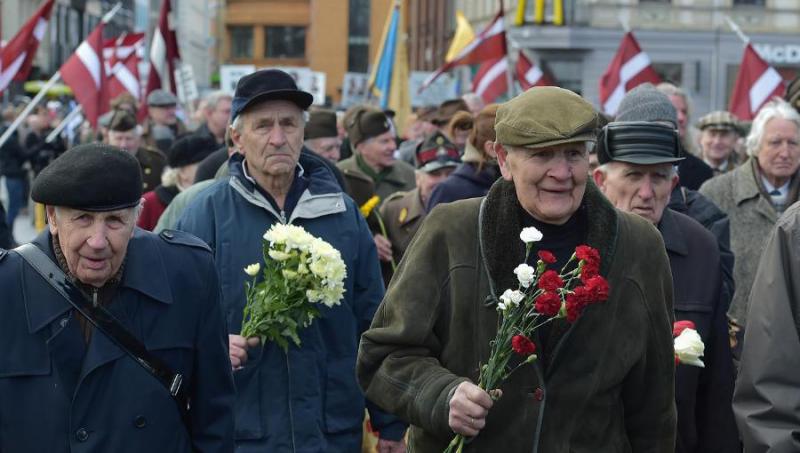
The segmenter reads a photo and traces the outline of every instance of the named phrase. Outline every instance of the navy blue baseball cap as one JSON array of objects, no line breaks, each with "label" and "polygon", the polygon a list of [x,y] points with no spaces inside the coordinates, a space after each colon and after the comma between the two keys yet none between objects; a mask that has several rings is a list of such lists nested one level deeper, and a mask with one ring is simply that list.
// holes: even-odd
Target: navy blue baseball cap
[{"label": "navy blue baseball cap", "polygon": [[276,69],[266,69],[254,72],[243,77],[238,81],[232,102],[231,117],[231,122],[247,108],[261,102],[273,100],[285,100],[295,103],[301,110],[305,110],[313,103],[313,95],[298,88],[293,77],[286,72]]}]

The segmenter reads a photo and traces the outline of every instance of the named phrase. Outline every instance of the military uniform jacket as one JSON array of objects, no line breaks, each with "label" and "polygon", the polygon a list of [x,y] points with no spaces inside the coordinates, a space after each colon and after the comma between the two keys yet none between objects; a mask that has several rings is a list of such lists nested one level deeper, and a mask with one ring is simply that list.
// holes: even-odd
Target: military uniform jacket
[{"label": "military uniform jacket", "polygon": [[[182,375],[191,403],[189,416],[190,432],[185,428],[176,403],[161,384],[102,333],[95,329],[87,345],[71,306],[16,253],[10,251],[0,262],[0,287],[3,293],[0,308],[0,453],[45,452],[51,453],[106,452],[232,452],[234,390],[227,348],[227,335],[221,315],[219,285],[209,249],[198,239],[185,233],[169,231],[160,236],[137,229],[128,246],[122,278],[107,309],[153,353]],[[50,232],[44,232],[33,243],[54,260]]]},{"label": "military uniform jacket", "polygon": [[395,161],[389,173],[376,185],[371,177],[364,173],[359,167],[355,155],[347,159],[340,161],[337,165],[344,175],[347,193],[353,198],[357,205],[361,206],[374,195],[378,195],[383,202],[392,194],[399,191],[406,191],[415,188],[416,183],[413,167],[405,162]]},{"label": "military uniform jacket", "polygon": [[141,147],[137,150],[136,157],[140,164],[143,182],[143,193],[151,191],[161,184],[161,177],[164,170],[167,165],[167,158],[163,153],[153,148],[145,147]]},{"label": "military uniform jacket", "polygon": [[380,212],[386,228],[389,241],[392,243],[393,254],[395,262],[399,263],[403,255],[426,216],[426,211],[419,196],[419,188],[406,192],[398,192],[387,198],[381,207]]}]

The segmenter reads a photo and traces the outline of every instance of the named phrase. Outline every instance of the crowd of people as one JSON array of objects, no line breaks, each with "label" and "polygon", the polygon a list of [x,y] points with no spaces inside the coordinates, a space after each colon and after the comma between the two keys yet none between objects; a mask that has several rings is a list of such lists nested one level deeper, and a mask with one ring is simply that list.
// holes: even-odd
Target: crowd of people
[{"label": "crowd of people", "polygon": [[[467,451],[800,452],[800,360],[800,202],[800,84],[792,84],[784,99],[769,100],[750,124],[725,111],[709,112],[690,125],[692,100],[679,86],[644,84],[626,93],[614,118],[600,113],[580,95],[555,87],[533,88],[501,104],[484,105],[474,94],[415,111],[405,124],[395,124],[393,112],[362,104],[341,112],[312,106],[313,98],[283,71],[267,68],[242,77],[233,94],[212,91],[185,123],[173,93],[159,89],[148,95],[145,120],[132,97],[117,97],[96,131],[86,130],[72,143],[48,136],[56,119],[47,108],[35,110],[0,149],[0,169],[9,195],[0,223],[0,451],[157,451],[440,452],[455,434],[468,435]],[[301,345],[284,349],[260,339],[240,337],[248,276],[242,269],[263,259],[263,233],[276,223],[298,225],[338,249],[347,268],[343,301],[300,332]],[[557,318],[535,334],[536,361],[525,362],[496,393],[476,385],[497,330],[501,293],[516,286],[515,266],[537,263],[518,237],[529,226],[544,234],[535,247],[552,252],[555,267],[569,269],[576,246],[587,245],[599,250],[600,271],[611,287],[607,301],[586,308],[578,323]],[[703,368],[675,363],[673,323],[690,321],[704,343]],[[11,228],[29,198],[46,207],[47,226],[32,243],[16,247]],[[4,130],[18,113],[12,107],[3,112]]]}]

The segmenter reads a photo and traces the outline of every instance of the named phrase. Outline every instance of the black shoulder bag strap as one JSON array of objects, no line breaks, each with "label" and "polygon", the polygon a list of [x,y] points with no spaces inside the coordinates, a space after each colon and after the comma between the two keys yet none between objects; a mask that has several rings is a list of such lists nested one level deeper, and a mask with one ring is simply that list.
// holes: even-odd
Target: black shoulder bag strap
[{"label": "black shoulder bag strap", "polygon": [[140,341],[131,333],[107,310],[101,306],[94,306],[73,283],[69,281],[63,271],[41,250],[29,242],[14,249],[30,266],[83,316],[94,326],[109,338],[128,355],[132,358],[164,386],[176,402],[185,425],[189,430],[188,417],[188,408],[189,402],[183,384],[181,374],[173,372],[168,365],[159,358],[150,353]]}]

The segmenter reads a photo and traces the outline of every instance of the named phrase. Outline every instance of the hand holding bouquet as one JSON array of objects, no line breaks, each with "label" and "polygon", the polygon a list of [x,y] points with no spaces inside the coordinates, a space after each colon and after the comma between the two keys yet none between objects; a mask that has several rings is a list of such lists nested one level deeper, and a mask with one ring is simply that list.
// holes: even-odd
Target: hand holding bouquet
[{"label": "hand holding bouquet", "polygon": [[[300,226],[275,224],[265,234],[263,243],[264,269],[258,263],[245,267],[245,272],[253,278],[253,283],[246,283],[246,302],[241,333],[243,337],[260,337],[262,342],[272,341],[286,351],[290,340],[298,347],[301,343],[297,329],[309,326],[315,318],[320,316],[320,304],[331,307],[339,304],[344,293],[344,280],[346,276],[346,267],[338,251],[327,242],[308,233]],[[256,282],[259,271],[263,276],[262,282]]]}]

